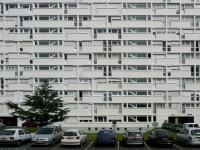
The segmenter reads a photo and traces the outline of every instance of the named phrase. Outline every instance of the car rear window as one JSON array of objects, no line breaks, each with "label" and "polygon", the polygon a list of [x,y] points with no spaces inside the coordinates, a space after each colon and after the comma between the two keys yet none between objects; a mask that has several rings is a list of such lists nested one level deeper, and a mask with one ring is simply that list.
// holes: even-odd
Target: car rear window
[{"label": "car rear window", "polygon": [[128,136],[142,136],[141,132],[128,132]]},{"label": "car rear window", "polygon": [[54,128],[40,128],[37,133],[38,134],[53,134]]},{"label": "car rear window", "polygon": [[156,131],[156,135],[163,136],[169,136],[170,134],[170,132],[166,130],[156,130],[155,133]]},{"label": "car rear window", "polygon": [[15,134],[15,130],[2,130],[4,131],[0,131],[0,135],[14,135]]},{"label": "car rear window", "polygon": [[75,132],[66,132],[62,135],[65,136],[77,136],[77,133]]},{"label": "car rear window", "polygon": [[101,132],[100,130],[98,134],[101,135],[114,135],[113,131],[109,130],[102,130]]},{"label": "car rear window", "polygon": [[196,130],[191,130],[191,135],[196,136],[200,136],[200,130],[198,129],[194,129]]}]

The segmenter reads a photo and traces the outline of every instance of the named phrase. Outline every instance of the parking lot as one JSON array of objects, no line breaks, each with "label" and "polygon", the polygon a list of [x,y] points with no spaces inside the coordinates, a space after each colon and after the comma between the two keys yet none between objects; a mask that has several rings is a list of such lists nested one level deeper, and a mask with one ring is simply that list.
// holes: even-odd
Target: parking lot
[{"label": "parking lot", "polygon": [[198,150],[200,149],[200,145],[199,147],[187,147],[180,145],[174,144],[174,146],[170,148],[168,147],[153,147],[146,144],[145,145],[144,147],[136,146],[124,146],[122,145],[118,142],[115,147],[111,147],[107,146],[96,147],[93,141],[89,141],[85,144],[84,144],[82,148],[80,148],[76,146],[71,146],[61,147],[60,143],[57,144],[53,146],[38,146],[32,147],[30,143],[28,144],[21,145],[20,147],[10,146],[2,146],[1,145],[0,150],[67,150],[65,149],[70,150]]}]

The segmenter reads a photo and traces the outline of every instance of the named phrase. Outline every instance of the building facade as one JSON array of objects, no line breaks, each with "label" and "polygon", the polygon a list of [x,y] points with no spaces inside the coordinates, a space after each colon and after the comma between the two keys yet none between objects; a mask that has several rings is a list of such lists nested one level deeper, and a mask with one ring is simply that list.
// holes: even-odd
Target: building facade
[{"label": "building facade", "polygon": [[4,119],[10,117],[9,111],[4,103],[10,100],[19,104],[24,100],[24,95],[28,95],[33,94],[35,87],[47,80],[62,98],[66,107],[70,109],[67,119],[61,123],[63,127],[84,127],[90,129],[97,129],[103,127],[112,127],[112,120],[117,120],[117,128],[142,127],[152,126],[156,124],[160,125],[165,121],[175,122],[192,121],[200,123],[200,52],[199,48],[200,44],[200,0],[79,0],[0,0],[0,116]]}]

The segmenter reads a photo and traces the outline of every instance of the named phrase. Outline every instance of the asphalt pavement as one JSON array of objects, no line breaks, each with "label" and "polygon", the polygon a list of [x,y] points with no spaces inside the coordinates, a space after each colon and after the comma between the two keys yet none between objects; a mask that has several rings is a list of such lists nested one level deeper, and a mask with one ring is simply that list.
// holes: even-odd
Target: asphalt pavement
[{"label": "asphalt pavement", "polygon": [[126,146],[122,145],[119,143],[116,144],[115,147],[109,146],[103,146],[97,147],[94,143],[93,141],[87,141],[81,148],[77,146],[68,146],[62,147],[59,142],[53,146],[36,146],[32,147],[30,143],[21,145],[20,147],[10,146],[0,146],[0,150],[200,150],[200,146],[186,147],[182,145],[180,145],[174,144],[173,147],[153,147],[146,144],[143,146]]}]

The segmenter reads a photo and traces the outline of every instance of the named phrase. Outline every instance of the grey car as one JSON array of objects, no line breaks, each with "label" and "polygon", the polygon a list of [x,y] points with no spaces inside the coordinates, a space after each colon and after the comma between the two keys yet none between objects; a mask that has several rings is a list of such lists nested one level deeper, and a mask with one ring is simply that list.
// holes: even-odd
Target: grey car
[{"label": "grey car", "polygon": [[125,131],[127,132],[123,134],[123,144],[128,145],[139,145],[143,146],[144,144],[144,139],[142,134],[141,131]]},{"label": "grey car", "polygon": [[37,133],[36,132],[32,138],[32,145],[53,145],[58,142],[61,141],[63,132],[62,128],[59,126],[47,126],[40,128]]}]

